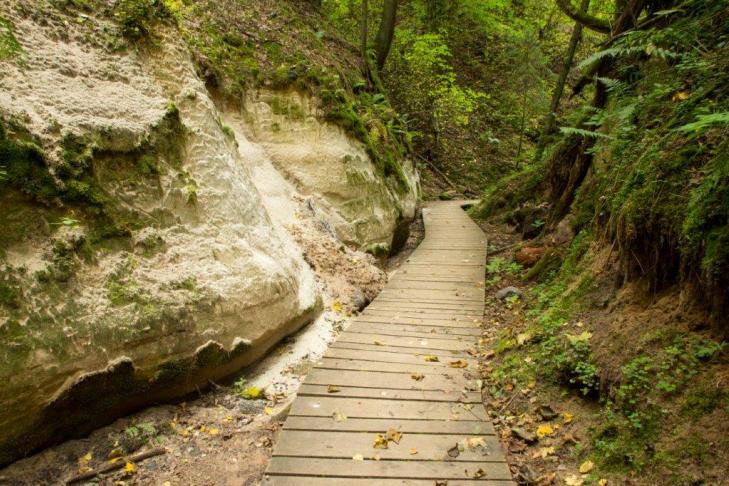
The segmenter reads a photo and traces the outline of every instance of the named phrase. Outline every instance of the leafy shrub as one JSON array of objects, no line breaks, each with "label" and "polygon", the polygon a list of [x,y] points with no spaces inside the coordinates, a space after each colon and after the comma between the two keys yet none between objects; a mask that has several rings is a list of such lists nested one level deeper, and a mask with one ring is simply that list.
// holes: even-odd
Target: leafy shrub
[{"label": "leafy shrub", "polygon": [[164,3],[159,0],[119,0],[116,5],[114,11],[114,16],[121,26],[122,34],[126,37],[135,40],[150,36],[154,23],[168,17],[169,13]]}]

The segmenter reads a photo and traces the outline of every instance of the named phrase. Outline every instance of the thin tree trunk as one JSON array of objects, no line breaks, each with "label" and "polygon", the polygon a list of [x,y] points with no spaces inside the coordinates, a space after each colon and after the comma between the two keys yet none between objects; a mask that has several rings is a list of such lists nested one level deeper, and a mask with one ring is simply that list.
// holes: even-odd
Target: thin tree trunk
[{"label": "thin tree trunk", "polygon": [[364,66],[365,73],[367,73],[369,64],[368,59],[368,0],[362,0],[361,25],[361,33],[360,46],[361,54]]},{"label": "thin tree trunk", "polygon": [[[539,139],[534,159],[535,163],[541,161],[547,142],[548,137],[552,134],[555,128],[556,118],[556,114],[563,94],[566,81],[572,66],[579,41],[582,35],[583,27],[582,23],[576,21],[571,37],[563,68],[556,85],[551,99],[550,110],[545,119],[543,130]],[[590,0],[582,0],[581,10],[585,12],[589,9]]]},{"label": "thin tree trunk", "polygon": [[376,60],[378,69],[381,70],[384,66],[392,44],[394,34],[398,4],[398,0],[384,0],[382,17],[378,31],[375,40]]}]

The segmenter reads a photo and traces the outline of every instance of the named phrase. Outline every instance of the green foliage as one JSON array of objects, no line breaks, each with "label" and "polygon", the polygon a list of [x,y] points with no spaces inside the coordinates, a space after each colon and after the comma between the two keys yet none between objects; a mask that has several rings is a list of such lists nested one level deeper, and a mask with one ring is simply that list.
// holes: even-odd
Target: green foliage
[{"label": "green foliage", "polygon": [[486,268],[487,273],[492,274],[500,274],[505,272],[513,275],[519,273],[523,268],[522,266],[515,262],[502,257],[493,257],[488,261]]},{"label": "green foliage", "polygon": [[701,114],[697,116],[697,121],[682,126],[677,129],[678,130],[686,133],[699,135],[716,124],[721,125],[725,125],[729,124],[729,112],[722,112],[720,113],[714,113],[705,115]]},{"label": "green foliage", "polygon": [[126,37],[133,40],[138,40],[149,36],[152,32],[154,24],[159,21],[168,18],[169,12],[166,7],[166,3],[159,0],[120,0],[115,4],[114,11],[114,16],[121,27],[122,34]]},{"label": "green foliage", "polygon": [[0,61],[2,61],[14,58],[22,52],[22,49],[14,34],[13,26],[9,20],[0,17]]},{"label": "green foliage", "polygon": [[545,167],[544,163],[526,165],[520,170],[498,180],[484,190],[481,199],[482,203],[471,211],[474,216],[485,219],[500,213],[505,213],[534,198],[540,191],[544,184]]},{"label": "green foliage", "polygon": [[613,138],[608,135],[595,131],[587,130],[579,128],[573,127],[560,127],[560,131],[563,135],[567,136],[576,135],[583,137],[596,138],[604,138],[608,139]]},{"label": "green foliage", "polygon": [[44,203],[50,203],[58,194],[58,189],[46,166],[41,148],[36,144],[20,134],[10,132],[0,120],[0,169],[4,174],[0,181],[0,186],[9,186],[37,199]]},{"label": "green foliage", "polygon": [[[729,247],[729,146],[725,135],[729,117],[729,99],[725,88],[729,83],[725,48],[729,16],[726,1],[712,4],[690,1],[684,6],[687,15],[671,17],[672,21],[663,27],[633,32],[616,40],[611,48],[596,55],[592,59],[611,57],[615,66],[609,77],[600,77],[599,82],[607,87],[610,101],[604,110],[576,110],[573,117],[583,122],[579,129],[562,129],[566,136],[592,137],[595,142],[590,152],[597,157],[573,205],[578,227],[594,224],[604,230],[608,238],[616,242],[628,278],[646,277],[656,290],[683,280],[698,283],[709,304],[719,311],[729,306],[725,289],[728,282]],[[696,45],[708,46],[699,55]]]},{"label": "green foliage", "polygon": [[566,334],[547,338],[540,344],[539,353],[539,360],[544,366],[541,372],[544,376],[557,382],[576,387],[582,395],[594,395],[598,389],[598,368],[594,363],[589,341],[590,333],[584,332],[578,335]]}]

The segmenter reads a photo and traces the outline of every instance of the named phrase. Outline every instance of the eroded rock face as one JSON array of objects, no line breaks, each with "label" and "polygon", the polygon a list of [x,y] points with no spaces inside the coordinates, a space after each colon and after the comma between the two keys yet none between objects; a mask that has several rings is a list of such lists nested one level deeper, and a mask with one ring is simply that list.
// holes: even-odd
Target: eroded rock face
[{"label": "eroded rock face", "polygon": [[[198,76],[176,31],[160,32],[152,49],[120,48],[104,40],[118,28],[108,20],[86,16],[74,22],[48,4],[11,1],[0,5],[0,16],[10,20],[23,50],[22,63],[0,59],[0,121],[10,134],[36,143],[44,161],[37,168],[52,191],[41,194],[36,185],[6,184],[0,194],[0,424],[0,466],[50,443],[81,434],[147,403],[178,397],[243,368],[266,353],[276,342],[315,317],[321,306],[321,283],[302,255],[302,246],[310,255],[342,242],[356,248],[391,248],[414,215],[419,181],[413,167],[404,167],[410,188],[398,189],[377,171],[360,144],[335,127],[317,120],[316,101],[295,93],[258,93],[246,101],[244,111],[220,113]],[[365,259],[361,278],[382,279],[380,272]],[[325,244],[309,235],[311,226],[333,236]],[[345,282],[340,286],[350,293],[366,287],[364,282]],[[280,111],[276,96],[302,111]]]},{"label": "eroded rock face", "polygon": [[[10,189],[1,196],[4,227],[2,269],[16,298],[0,308],[0,465],[71,433],[81,434],[144,403],[177,397],[244,367],[316,315],[321,303],[313,274],[290,235],[275,228],[232,139],[224,133],[215,106],[195,72],[184,46],[170,35],[154,54],[114,53],[80,40],[88,29],[102,29],[104,21],[70,28],[51,15],[43,25],[22,17],[10,6],[3,6],[0,13],[14,23],[16,35],[25,51],[23,67],[6,61],[0,70],[0,113],[3,119],[20,123],[43,147],[51,175],[68,163],[61,141],[73,140],[85,156],[88,189],[104,196],[92,215],[85,200],[78,204],[65,200],[40,203],[34,195]],[[107,224],[119,234],[101,235]]]},{"label": "eroded rock face", "polygon": [[295,91],[277,92],[263,90],[249,94],[240,122],[249,140],[262,146],[278,171],[304,195],[315,195],[329,222],[340,240],[358,247],[371,250],[397,248],[402,236],[399,232],[405,221],[405,228],[414,217],[418,196],[419,179],[411,162],[403,160],[403,175],[408,180],[406,188],[380,174],[362,145],[334,124],[321,123],[316,100]]}]

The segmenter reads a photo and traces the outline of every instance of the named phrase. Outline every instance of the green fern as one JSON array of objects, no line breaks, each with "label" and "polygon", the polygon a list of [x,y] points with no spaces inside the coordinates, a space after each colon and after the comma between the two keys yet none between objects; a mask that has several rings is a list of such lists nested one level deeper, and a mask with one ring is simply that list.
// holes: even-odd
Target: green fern
[{"label": "green fern", "polygon": [[613,139],[609,135],[599,132],[572,127],[560,127],[560,132],[565,135],[569,136],[574,135],[582,137],[592,138],[596,138]]},{"label": "green fern", "polygon": [[699,115],[696,121],[679,127],[677,130],[685,133],[700,133],[711,126],[718,124],[729,124],[729,112],[721,112],[705,115]]},{"label": "green fern", "polygon": [[606,49],[597,52],[589,56],[576,66],[581,70],[607,57],[623,57],[643,52],[643,47],[626,47],[620,46]]},{"label": "green fern", "polygon": [[681,56],[680,54],[670,50],[656,46],[649,42],[647,45],[627,46],[619,46],[606,49],[597,52],[588,57],[578,64],[578,69],[582,70],[605,58],[610,57],[617,58],[646,53],[645,54],[662,59],[675,59]]}]

